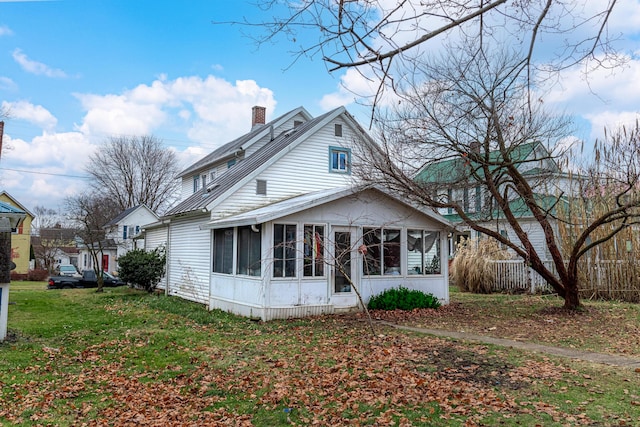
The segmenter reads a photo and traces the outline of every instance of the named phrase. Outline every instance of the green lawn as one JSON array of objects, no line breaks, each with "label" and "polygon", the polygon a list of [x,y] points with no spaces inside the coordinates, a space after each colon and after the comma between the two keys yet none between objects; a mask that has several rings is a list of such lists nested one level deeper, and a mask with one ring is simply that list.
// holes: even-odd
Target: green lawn
[{"label": "green lawn", "polygon": [[101,295],[90,289],[47,290],[44,283],[14,282],[11,286],[9,313],[10,339],[0,345],[0,425],[192,425],[273,426],[300,425],[493,426],[638,425],[640,421],[640,373],[523,353],[510,349],[474,344],[467,344],[375,326],[374,336],[360,316],[339,316],[263,323],[237,317],[182,300],[139,292],[125,287],[106,289]]}]

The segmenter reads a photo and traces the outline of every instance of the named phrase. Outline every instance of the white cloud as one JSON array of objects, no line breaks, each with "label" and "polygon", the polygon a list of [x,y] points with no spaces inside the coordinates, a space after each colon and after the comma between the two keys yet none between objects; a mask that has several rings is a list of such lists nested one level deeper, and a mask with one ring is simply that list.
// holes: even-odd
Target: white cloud
[{"label": "white cloud", "polygon": [[4,25],[0,25],[0,37],[3,36],[9,36],[13,35],[13,32],[8,26]]},{"label": "white cloud", "polygon": [[633,125],[640,112],[640,105],[637,101],[640,97],[640,87],[637,83],[640,79],[640,61],[631,57],[627,57],[627,66],[613,70],[601,69],[590,72],[586,79],[582,68],[574,68],[566,71],[560,77],[561,84],[557,84],[544,97],[544,101],[557,109],[561,109],[572,115],[586,119],[591,125],[590,139],[601,139],[604,135],[603,131],[605,127],[614,128],[623,125]]},{"label": "white cloud", "polygon": [[28,141],[12,138],[10,134],[5,134],[6,142],[14,148],[3,155],[3,167],[0,171],[2,185],[9,193],[20,195],[20,202],[30,209],[37,205],[42,205],[53,208],[62,208],[66,197],[79,193],[87,188],[87,180],[82,178],[86,173],[84,169],[87,160],[96,147],[90,144],[87,138],[78,132],[62,133],[45,133]]},{"label": "white cloud", "polygon": [[12,162],[16,167],[27,166],[31,169],[37,168],[41,171],[55,172],[59,174],[84,175],[84,166],[88,158],[96,149],[83,134],[78,132],[56,133],[45,133],[27,141],[20,139],[14,139],[8,134],[8,143],[14,148],[5,155],[7,162]]},{"label": "white cloud", "polygon": [[10,102],[2,101],[2,109],[9,111],[9,114],[12,119],[19,119],[27,121],[36,125],[44,129],[51,130],[57,125],[57,119],[46,109],[39,105],[34,105],[26,101]]},{"label": "white cloud", "polygon": [[107,95],[103,96],[87,94],[75,94],[87,111],[81,125],[76,127],[84,134],[101,137],[116,135],[145,135],[151,133],[153,128],[160,125],[165,119],[165,114],[159,105],[143,101],[135,102],[130,93],[123,95]]},{"label": "white cloud", "polygon": [[210,149],[214,148],[212,144],[221,144],[248,131],[251,123],[251,107],[257,105],[266,106],[268,115],[273,113],[276,104],[271,90],[258,86],[254,80],[237,81],[233,84],[222,79],[211,76],[203,78],[197,76],[181,77],[170,81],[165,76],[161,76],[149,85],[142,84],[121,94],[98,95],[92,94],[75,94],[87,112],[82,122],[77,127],[80,131],[88,135],[136,135],[151,134],[163,128],[169,128],[186,135],[192,140],[205,145]]},{"label": "white cloud", "polygon": [[59,69],[52,68],[43,63],[31,60],[20,49],[15,49],[12,56],[17,63],[26,71],[33,74],[40,75],[44,75],[48,77],[57,78],[63,78],[67,77],[66,73]]},{"label": "white cloud", "polygon": [[12,91],[16,91],[18,88],[17,84],[10,78],[8,77],[0,76],[0,90]]}]

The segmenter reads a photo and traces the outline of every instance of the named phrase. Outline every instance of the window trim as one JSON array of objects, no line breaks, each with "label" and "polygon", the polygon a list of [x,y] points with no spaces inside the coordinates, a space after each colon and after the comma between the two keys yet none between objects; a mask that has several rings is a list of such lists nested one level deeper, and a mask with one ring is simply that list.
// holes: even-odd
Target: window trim
[{"label": "window trim", "polygon": [[[319,278],[326,277],[327,269],[325,265],[326,238],[327,224],[305,223],[303,225],[303,253],[302,251],[303,265],[302,274],[303,278]],[[307,232],[309,228],[313,234],[310,241],[307,240]],[[309,248],[309,243],[311,243],[310,254],[306,255]],[[310,271],[308,275],[307,272],[308,267]]]},{"label": "window trim", "polygon": [[[407,268],[407,274],[413,276],[418,276],[422,277],[429,276],[442,275],[442,266],[443,262],[442,251],[442,234],[441,230],[435,230],[419,228],[409,228],[406,230],[407,236],[406,245],[407,254],[405,263]],[[420,257],[420,262],[419,271],[410,269],[411,250],[409,250],[409,233],[420,233],[421,244]],[[432,249],[435,245],[435,253],[434,258],[427,259],[427,254],[422,246],[426,240],[426,236],[433,233],[436,235],[432,244]],[[427,270],[431,270],[433,266],[433,259],[437,258],[437,266],[438,272],[427,272]]]},{"label": "window trim", "polygon": [[200,175],[198,174],[193,176],[193,191],[194,193],[198,191],[200,188]]},{"label": "window trim", "polygon": [[[406,235],[406,230],[401,227],[362,227],[362,244],[364,247],[362,249],[364,257],[362,264],[362,274],[366,277],[380,277],[394,275],[403,275],[403,264],[404,260],[403,249],[404,236]],[[399,232],[397,246],[393,252],[389,248],[395,246],[395,242],[386,240],[386,236],[390,233]],[[397,261],[394,265],[390,265],[389,259],[397,256]],[[379,242],[370,241],[372,236]],[[379,268],[370,268],[370,265],[376,266]],[[376,256],[372,256],[375,252]]]},{"label": "window trim", "polygon": [[[347,174],[351,174],[351,149],[343,147],[335,146],[329,146],[329,173]],[[339,154],[345,154],[345,168],[341,169],[340,167],[336,168],[333,167],[333,161],[334,153]]]},{"label": "window trim", "polygon": [[[273,258],[273,263],[271,274],[274,279],[296,279],[298,276],[298,235],[299,227],[297,223],[274,223],[272,228]],[[276,239],[276,227],[282,226],[282,242],[276,243],[279,239]],[[287,240],[287,230],[289,227],[293,227],[293,240]],[[288,266],[287,261],[293,262],[293,269],[292,274],[288,274],[287,268]],[[277,249],[281,249],[282,255],[281,257],[277,257]],[[293,250],[293,257],[288,256],[288,251]],[[281,267],[281,274],[276,274],[276,269]]]}]

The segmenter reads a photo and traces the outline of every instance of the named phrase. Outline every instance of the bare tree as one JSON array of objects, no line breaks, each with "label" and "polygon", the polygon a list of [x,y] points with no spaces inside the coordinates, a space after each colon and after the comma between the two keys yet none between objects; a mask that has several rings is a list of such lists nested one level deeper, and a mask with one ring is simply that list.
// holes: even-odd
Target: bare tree
[{"label": "bare tree", "polygon": [[160,213],[168,208],[175,200],[179,184],[176,178],[179,171],[175,153],[164,147],[159,139],[152,136],[122,137],[109,139],[101,149],[91,156],[86,171],[95,179],[91,182],[94,190],[115,200],[121,211],[140,204],[144,204],[152,210]]},{"label": "bare tree", "polygon": [[61,218],[56,210],[42,206],[35,206],[33,210],[35,217],[32,229],[32,233],[35,237],[34,250],[35,255],[45,269],[52,273],[58,253],[68,247],[75,246],[75,230],[66,226],[61,223]]},{"label": "bare tree", "polygon": [[[528,77],[522,70],[520,59],[508,54],[485,55],[470,47],[435,61],[422,63],[420,72],[429,83],[408,85],[402,93],[402,102],[380,117],[380,146],[361,160],[362,178],[392,189],[422,205],[448,210],[470,228],[495,239],[522,258],[551,285],[564,300],[566,308],[575,309],[580,306],[577,261],[590,249],[613,236],[622,228],[636,222],[639,217],[637,191],[639,183],[637,152],[640,144],[636,135],[620,143],[602,145],[593,167],[580,173],[568,173],[568,152],[560,149],[557,143],[570,134],[571,122],[565,117],[546,111],[542,102],[530,103]],[[581,233],[569,250],[563,252],[555,221],[562,220],[557,214],[559,205],[596,190],[600,184],[614,180],[618,185],[607,187],[616,191],[616,206],[581,224]],[[553,261],[553,268],[544,265],[545,253],[538,252],[521,220],[524,214],[532,218],[544,235],[545,250]],[[609,231],[601,239],[589,240],[592,234],[603,227]],[[500,231],[500,224],[507,224],[516,236],[505,236]]]},{"label": "bare tree", "polygon": [[404,0],[392,2],[380,0],[350,1],[340,0],[259,0],[258,4],[269,18],[261,22],[232,22],[246,29],[257,28],[258,35],[248,34],[260,44],[274,41],[283,35],[292,45],[293,63],[300,57],[321,55],[330,71],[355,69],[379,86],[372,102],[375,107],[386,88],[395,88],[407,74],[406,61],[412,61],[446,43],[455,42],[462,38],[476,40],[480,51],[507,44],[519,55],[530,76],[541,70],[553,73],[579,63],[584,64],[585,68],[618,65],[625,59],[617,55],[611,44],[619,35],[609,32],[608,23],[617,0],[598,2],[583,0],[465,0],[458,1],[440,0]]},{"label": "bare tree", "polygon": [[120,212],[121,208],[112,198],[102,194],[89,194],[87,195],[79,195],[71,197],[66,200],[66,205],[69,218],[76,226],[78,238],[79,236],[90,253],[94,270],[98,279],[98,285],[97,292],[102,292],[104,286],[101,264],[101,257],[106,246],[106,230],[104,226],[107,222],[116,216]]}]

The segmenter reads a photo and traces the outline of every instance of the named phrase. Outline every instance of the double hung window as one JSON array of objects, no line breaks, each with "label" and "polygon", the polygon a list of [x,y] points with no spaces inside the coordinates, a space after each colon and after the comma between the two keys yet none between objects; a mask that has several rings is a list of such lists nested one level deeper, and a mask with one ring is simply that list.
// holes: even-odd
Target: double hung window
[{"label": "double hung window", "polygon": [[237,274],[253,276],[260,276],[261,272],[261,229],[255,226],[245,226],[243,227],[238,227],[237,234],[238,232],[237,257]]},{"label": "double hung window", "polygon": [[401,273],[401,256],[400,243],[401,229],[395,229],[363,228],[363,246],[360,251],[364,255],[363,270],[363,275],[397,275]]},{"label": "double hung window", "polygon": [[273,277],[296,277],[296,225],[288,224],[274,224],[274,250]]},{"label": "double hung window", "polygon": [[307,277],[315,277],[324,276],[324,259],[323,255],[324,249],[324,226],[316,225],[304,225],[304,262],[303,275]]},{"label": "double hung window", "polygon": [[218,229],[214,230],[213,267],[213,271],[217,273],[232,274],[233,270],[233,244],[234,232],[233,228],[225,228],[223,229]]},{"label": "double hung window", "polygon": [[407,230],[407,270],[409,275],[422,274],[426,275],[433,274],[441,274],[440,231],[414,230]]},{"label": "double hung window", "polygon": [[329,152],[329,160],[330,164],[329,171],[335,173],[350,173],[351,157],[351,153],[350,149],[346,148],[338,147],[330,147]]}]

